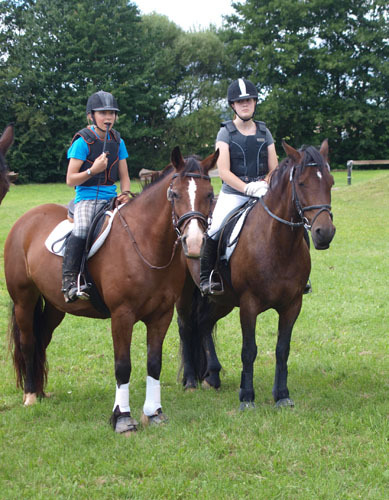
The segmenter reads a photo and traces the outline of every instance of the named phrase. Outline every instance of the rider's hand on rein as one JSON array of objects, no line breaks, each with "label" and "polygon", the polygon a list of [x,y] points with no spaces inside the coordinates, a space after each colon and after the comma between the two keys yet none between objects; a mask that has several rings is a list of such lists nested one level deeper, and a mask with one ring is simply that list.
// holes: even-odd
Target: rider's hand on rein
[{"label": "rider's hand on rein", "polygon": [[248,183],[246,187],[244,192],[246,195],[259,198],[265,195],[269,187],[267,182],[263,180],[259,180],[261,181],[256,181]]}]

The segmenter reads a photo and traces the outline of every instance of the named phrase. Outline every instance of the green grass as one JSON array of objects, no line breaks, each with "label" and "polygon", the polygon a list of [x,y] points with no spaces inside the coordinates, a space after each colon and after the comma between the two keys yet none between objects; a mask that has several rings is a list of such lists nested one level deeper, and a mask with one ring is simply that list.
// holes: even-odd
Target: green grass
[{"label": "green grass", "polygon": [[[21,391],[17,389],[7,345],[8,296],[0,269],[0,499],[237,499],[326,500],[387,499],[389,488],[388,324],[389,174],[384,171],[355,171],[352,186],[347,186],[347,173],[336,172],[332,203],[337,233],[330,249],[324,252],[312,251],[313,270],[311,275],[314,294],[305,297],[302,311],[294,329],[289,366],[289,390],[297,406],[292,410],[275,412],[271,395],[276,335],[276,313],[270,310],[258,319],[257,332],[258,355],[255,367],[256,410],[239,413],[238,389],[240,380],[240,328],[237,310],[219,322],[217,348],[223,366],[222,387],[219,392],[201,390],[185,394],[177,380],[179,361],[178,331],[175,321],[171,324],[164,346],[162,377],[162,404],[171,421],[164,428],[142,430],[130,438],[115,435],[107,424],[114,398],[113,353],[109,322],[68,316],[56,331],[48,350],[50,369],[47,390],[54,394],[31,408],[23,408]],[[0,257],[2,261],[4,241],[15,219],[34,205],[54,201],[65,203],[69,198],[69,188],[61,185],[13,186],[0,208]],[[131,406],[134,417],[139,418],[145,395],[146,359],[145,327],[139,323],[135,329],[132,349]]]}]

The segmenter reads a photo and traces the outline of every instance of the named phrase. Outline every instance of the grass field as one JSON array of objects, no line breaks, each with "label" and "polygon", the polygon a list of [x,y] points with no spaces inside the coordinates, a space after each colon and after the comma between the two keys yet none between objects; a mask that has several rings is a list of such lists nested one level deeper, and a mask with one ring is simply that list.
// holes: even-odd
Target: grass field
[{"label": "grass field", "polygon": [[[48,390],[52,395],[29,409],[22,406],[22,392],[16,388],[11,359],[7,349],[8,298],[2,265],[4,241],[14,221],[30,207],[47,202],[67,203],[72,193],[65,185],[12,186],[0,209],[0,499],[180,499],[381,500],[389,498],[389,358],[388,354],[389,252],[389,173],[384,171],[354,171],[352,186],[347,186],[346,172],[336,172],[333,199],[334,222],[338,230],[330,249],[323,252],[311,250],[313,294],[305,297],[302,311],[294,329],[289,366],[289,388],[296,405],[293,410],[275,411],[271,395],[275,363],[274,358],[277,318],[273,310],[263,314],[257,321],[258,355],[255,366],[256,410],[239,413],[238,391],[240,379],[240,329],[237,309],[218,324],[217,350],[223,367],[221,391],[216,392],[201,389],[194,393],[184,393],[176,378],[179,365],[179,341],[175,319],[170,327],[164,346],[162,377],[162,404],[170,420],[164,428],[148,428],[129,438],[115,435],[108,424],[114,398],[113,354],[109,322],[68,316],[56,331],[48,349],[49,371]],[[135,328],[132,351],[131,404],[133,416],[139,420],[145,394],[146,362],[145,327],[140,323]],[[216,191],[221,181],[214,179]]]}]

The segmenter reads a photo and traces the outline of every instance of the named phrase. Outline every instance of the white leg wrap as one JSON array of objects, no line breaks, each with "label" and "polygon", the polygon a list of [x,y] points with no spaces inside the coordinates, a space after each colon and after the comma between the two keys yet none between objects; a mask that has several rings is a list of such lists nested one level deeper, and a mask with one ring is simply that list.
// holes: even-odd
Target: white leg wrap
[{"label": "white leg wrap", "polygon": [[130,412],[129,399],[129,383],[125,384],[122,384],[119,386],[116,385],[116,390],[115,401],[113,409],[114,411],[116,407],[118,404],[120,409],[121,413],[126,412]]},{"label": "white leg wrap", "polygon": [[146,394],[146,399],[144,404],[143,411],[146,416],[150,416],[154,415],[159,408],[161,408],[161,400],[160,381],[153,378],[147,375]]}]

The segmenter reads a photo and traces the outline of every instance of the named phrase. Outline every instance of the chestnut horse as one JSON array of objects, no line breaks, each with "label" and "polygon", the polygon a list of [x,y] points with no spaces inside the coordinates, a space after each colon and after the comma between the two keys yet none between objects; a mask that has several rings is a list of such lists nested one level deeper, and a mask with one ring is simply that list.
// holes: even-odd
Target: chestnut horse
[{"label": "chestnut horse", "polygon": [[[116,383],[116,396],[111,421],[116,432],[125,434],[137,430],[138,422],[131,417],[129,401],[129,382],[131,370],[130,350],[133,326],[138,321],[144,322],[147,328],[147,378],[146,399],[143,409],[142,424],[159,423],[165,420],[160,401],[160,379],[163,341],[172,318],[175,303],[183,286],[186,269],[185,257],[199,258],[214,192],[207,173],[217,162],[218,151],[201,162],[195,157],[184,159],[178,147],[173,150],[171,158],[172,164],[166,168],[163,174],[121,209],[114,219],[111,230],[103,246],[88,262],[88,270],[108,310],[108,314],[101,313],[89,302],[79,300],[73,303],[65,303],[61,288],[61,271],[62,259],[45,248],[45,240],[56,225],[67,217],[67,209],[61,205],[48,204],[32,208],[18,220],[11,230],[6,241],[4,254],[6,283],[13,303],[11,341],[13,345],[13,357],[18,383],[24,390],[24,405],[32,405],[38,396],[44,396],[44,386],[47,378],[46,351],[54,330],[61,322],[66,313],[95,318],[111,317]],[[185,254],[181,250],[180,241]]]},{"label": "chestnut horse", "polygon": [[[276,365],[273,396],[277,406],[293,406],[287,385],[287,364],[293,327],[301,309],[303,292],[309,276],[311,267],[309,249],[304,237],[304,226],[310,229],[315,248],[319,250],[327,249],[335,233],[331,210],[331,188],[334,182],[328,166],[328,142],[324,141],[319,151],[311,146],[302,151],[297,151],[285,143],[284,148],[288,156],[272,173],[268,193],[256,203],[247,217],[235,250],[230,259],[230,266],[218,266],[223,279],[225,290],[223,295],[202,297],[188,274],[185,286],[177,304],[178,320],[182,349],[183,379],[184,388],[195,388],[198,381],[215,388],[220,386],[220,364],[216,354],[212,336],[212,331],[217,321],[228,314],[235,307],[240,307],[240,318],[242,333],[240,400],[240,409],[254,406],[253,366],[257,353],[255,337],[256,318],[261,313],[271,308],[276,310],[279,316],[276,355]],[[188,262],[192,278],[199,283],[199,264]]]},{"label": "chestnut horse", "polygon": [[10,186],[9,177],[9,171],[4,158],[7,151],[13,142],[14,136],[14,128],[12,124],[9,124],[4,130],[0,138],[0,204],[8,191]]}]

